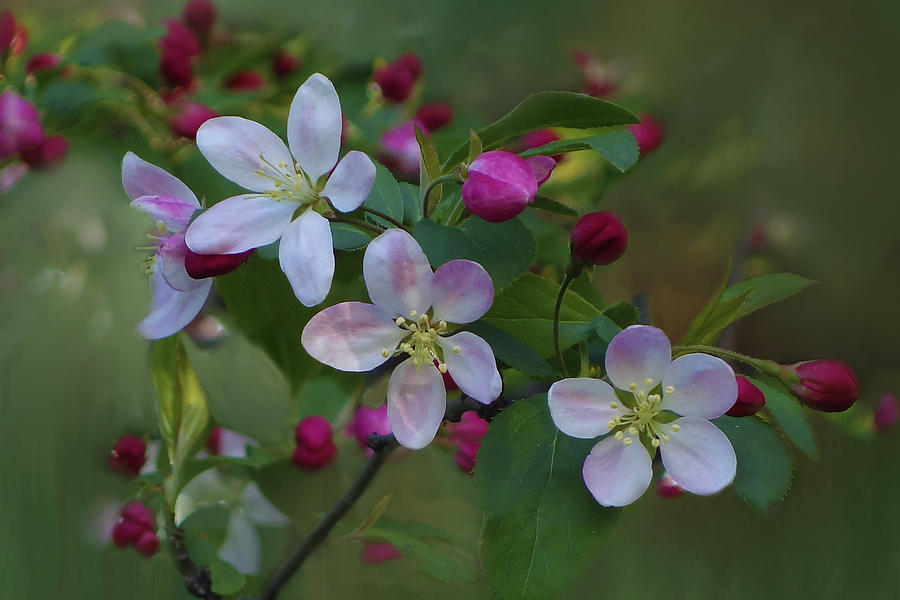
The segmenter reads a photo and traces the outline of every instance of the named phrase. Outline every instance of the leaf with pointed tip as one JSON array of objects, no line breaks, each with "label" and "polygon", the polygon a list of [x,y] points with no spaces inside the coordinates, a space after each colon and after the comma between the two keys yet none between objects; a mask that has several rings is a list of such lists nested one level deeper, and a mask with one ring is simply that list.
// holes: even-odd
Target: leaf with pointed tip
[{"label": "leaf with pointed tip", "polygon": [[625,172],[637,162],[639,155],[639,150],[633,134],[627,131],[615,131],[598,135],[550,142],[541,146],[529,149],[520,154],[525,158],[538,155],[546,155],[550,156],[570,152],[586,150],[594,150],[621,172]]}]

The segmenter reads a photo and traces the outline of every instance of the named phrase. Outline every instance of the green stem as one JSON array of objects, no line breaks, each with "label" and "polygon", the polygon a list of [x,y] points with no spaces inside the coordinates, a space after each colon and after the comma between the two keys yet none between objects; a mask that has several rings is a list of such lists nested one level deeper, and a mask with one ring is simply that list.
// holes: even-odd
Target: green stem
[{"label": "green stem", "polygon": [[429,182],[425,189],[422,200],[423,204],[423,218],[428,218],[429,209],[429,198],[430,194],[435,187],[444,183],[453,181],[458,183],[461,182],[460,178],[455,174],[449,174],[437,178]]},{"label": "green stem", "polygon": [[553,328],[553,337],[556,356],[560,366],[560,369],[564,377],[570,377],[565,364],[560,346],[559,337],[559,331],[561,307],[566,290],[574,278],[569,270],[567,271],[559,291],[554,311]]},{"label": "green stem", "polygon": [[328,220],[335,222],[342,222],[356,226],[373,232],[378,236],[386,230],[378,226],[359,219],[357,219],[342,215],[340,216],[332,217]]},{"label": "green stem", "polygon": [[781,370],[781,366],[777,363],[773,361],[764,359],[759,359],[733,351],[713,346],[700,345],[673,346],[673,355],[679,355],[691,352],[701,352],[741,362],[750,366],[763,373],[779,377]]},{"label": "green stem", "polygon": [[399,228],[403,229],[411,233],[410,229],[406,226],[400,222],[386,214],[380,211],[363,206],[364,211],[379,217],[385,220]]}]

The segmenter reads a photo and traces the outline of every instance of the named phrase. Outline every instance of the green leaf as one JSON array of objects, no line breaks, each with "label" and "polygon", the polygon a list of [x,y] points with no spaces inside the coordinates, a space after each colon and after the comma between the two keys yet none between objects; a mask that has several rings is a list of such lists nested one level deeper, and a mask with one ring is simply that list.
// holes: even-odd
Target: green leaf
[{"label": "green leaf", "polygon": [[535,209],[542,210],[553,213],[568,216],[578,216],[578,212],[570,207],[549,198],[537,196],[529,207]]},{"label": "green leaf", "polygon": [[773,380],[762,381],[761,379],[746,377],[762,391],[766,399],[765,407],[769,413],[788,439],[801,451],[808,456],[814,458],[818,456],[818,448],[812,431],[806,418],[805,411],[799,402],[779,383]]},{"label": "green leaf", "polygon": [[470,163],[483,152],[483,146],[481,140],[478,135],[474,130],[470,130],[470,135],[467,159],[466,160]]},{"label": "green leaf", "polygon": [[158,55],[155,45],[157,41],[165,32],[164,27],[131,24],[120,21],[105,21],[99,26],[80,35],[66,55],[66,61],[79,65],[92,66],[117,66],[122,72],[137,76],[149,83],[154,83],[158,77],[156,71],[158,60]]},{"label": "green leaf", "polygon": [[517,369],[536,379],[556,380],[559,376],[555,369],[536,352],[511,335],[484,321],[480,321],[467,325],[466,329],[478,335],[488,342],[492,349],[496,358],[510,367]]},{"label": "green leaf", "polygon": [[688,332],[682,340],[681,345],[702,344],[713,343],[720,332],[732,323],[738,320],[740,316],[752,290],[746,290],[743,294],[724,300],[720,298],[712,300],[702,312],[693,321]]},{"label": "green leaf", "polygon": [[730,440],[737,456],[737,471],[733,486],[735,492],[753,508],[761,512],[767,512],[786,495],[791,485],[793,467],[791,458],[780,436],[774,429],[755,417],[746,417],[738,418],[723,416],[713,421]]},{"label": "green leaf", "polygon": [[420,204],[424,207],[427,202],[428,209],[427,214],[433,213],[442,196],[442,185],[436,185],[430,192],[427,201],[425,197],[426,190],[431,182],[441,176],[440,160],[428,136],[420,129],[418,125],[414,125],[415,135],[420,151],[420,179],[419,183],[420,197]]},{"label": "green leaf", "polygon": [[[375,180],[369,195],[363,205],[383,213],[400,222],[404,220],[404,199],[399,187],[398,183],[389,170],[379,163],[375,161],[376,171]],[[394,227],[388,221],[366,212],[366,219],[382,227]]]},{"label": "green leaf", "polygon": [[539,155],[553,155],[584,150],[594,150],[610,162],[619,171],[624,172],[637,162],[639,155],[639,150],[633,135],[627,131],[616,131],[599,135],[551,142],[538,147],[529,149],[520,154],[524,157]]},{"label": "green leaf", "polygon": [[[639,119],[631,112],[615,104],[579,93],[556,91],[545,91],[528,96],[508,113],[496,121],[477,132],[485,150],[496,148],[508,140],[534,130],[549,127],[562,127],[582,129],[639,123]],[[469,148],[468,142],[459,146],[451,155],[443,165],[443,172],[448,172],[466,158]]]},{"label": "green leaf", "polygon": [[218,551],[226,537],[231,513],[229,509],[221,505],[201,506],[189,514],[179,525],[183,530],[185,535],[185,543],[190,557],[196,564],[208,565],[215,559]]},{"label": "green leaf", "polygon": [[495,418],[482,442],[475,471],[475,481],[484,515],[481,540],[483,568],[494,597],[502,599],[531,599],[558,598],[576,580],[601,559],[605,543],[620,511],[599,506],[584,486],[581,473],[583,463],[595,441],[571,438],[559,432],[550,419],[546,396],[542,395],[516,402]]},{"label": "green leaf", "polygon": [[223,596],[230,596],[236,594],[243,588],[246,583],[246,576],[237,571],[232,565],[227,562],[217,558],[210,562],[210,575],[212,582],[212,591]]},{"label": "green leaf", "polygon": [[[357,250],[363,248],[371,241],[372,237],[355,227],[346,223],[332,222],[330,224],[332,235],[333,248],[340,250]],[[384,221],[377,217],[369,216],[373,220]]]},{"label": "green leaf", "polygon": [[439,225],[427,219],[417,223],[414,229],[414,237],[419,242],[433,266],[437,267],[453,259],[469,259],[481,264],[491,276],[495,290],[501,289],[530,266],[534,257],[535,245],[531,232],[516,218],[500,223],[490,223],[477,217],[471,217],[458,227]]},{"label": "green leaf", "polygon": [[[426,524],[394,522],[381,519],[374,525],[369,527],[361,534],[361,538],[370,541],[386,542],[391,544],[425,573],[444,583],[468,583],[475,579],[475,566],[471,556],[459,550],[460,544],[456,537]],[[457,547],[437,542],[456,542]]]},{"label": "green leaf", "polygon": [[743,306],[738,318],[742,318],[747,315],[771,304],[789,298],[817,282],[802,276],[790,273],[776,273],[761,276],[744,281],[731,286],[722,293],[722,300],[727,301],[744,294],[750,292]]},{"label": "green leaf", "polygon": [[166,448],[170,462],[175,456],[178,430],[181,417],[181,408],[178,396],[177,369],[177,360],[180,341],[177,335],[152,342],[150,353],[150,374],[157,398],[157,414],[161,436]]}]

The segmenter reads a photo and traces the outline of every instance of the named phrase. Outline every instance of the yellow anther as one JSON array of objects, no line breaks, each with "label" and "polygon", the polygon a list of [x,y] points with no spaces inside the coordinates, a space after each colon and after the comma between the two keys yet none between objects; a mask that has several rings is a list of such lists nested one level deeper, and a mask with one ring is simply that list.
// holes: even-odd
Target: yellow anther
[{"label": "yellow anther", "polygon": [[624,436],[624,433],[621,431],[619,431],[614,434],[614,438],[617,440],[622,440]]},{"label": "yellow anther", "polygon": [[671,386],[666,386],[664,391],[665,391],[666,394],[672,394],[676,391],[675,390],[674,386],[673,386],[669,385]]},{"label": "yellow anther", "polygon": [[442,373],[447,373],[448,369],[447,365],[444,363],[439,363],[438,366],[438,370]]},{"label": "yellow anther", "polygon": [[611,420],[607,422],[607,426],[609,429],[613,429],[616,425],[616,424],[615,420]]},{"label": "yellow anther", "polygon": [[395,322],[397,326],[402,326],[406,323],[406,319],[402,317],[397,317],[397,320],[396,318]]},{"label": "yellow anther", "polygon": [[653,384],[654,380],[650,378],[646,378],[644,381],[644,385],[647,387],[651,386]]},{"label": "yellow anther", "polygon": [[461,352],[461,347],[457,345],[452,348],[453,353],[458,354]]},{"label": "yellow anther", "polygon": [[416,318],[416,317],[418,314],[419,313],[415,310],[411,310],[409,314],[410,317],[412,318]]},{"label": "yellow anther", "polygon": [[638,434],[638,430],[636,427],[632,426],[630,428],[629,426],[628,432],[632,435],[636,435]]},{"label": "yellow anther", "polygon": [[610,408],[615,410],[619,408],[619,406],[617,402],[611,402],[610,404]]},{"label": "yellow anther", "polygon": [[658,448],[660,446],[660,442],[659,439],[655,438],[651,440],[651,444],[654,448]]},{"label": "yellow anther", "polygon": [[660,436],[662,440],[664,443],[668,443],[670,440],[668,434],[662,433]]},{"label": "yellow anther", "polygon": [[631,382],[628,387],[630,391],[634,391],[637,389],[637,385],[635,382]]},{"label": "yellow anther", "polygon": [[632,438],[628,437],[626,437],[622,440],[624,445],[628,446],[632,444],[633,442]]},{"label": "yellow anther", "polygon": [[447,322],[442,320],[442,321],[439,322],[438,327],[439,330],[445,330],[448,328],[448,324]]},{"label": "yellow anther", "polygon": [[679,424],[673,424],[671,427],[671,428],[673,432],[677,432],[681,429]]},{"label": "yellow anther", "polygon": [[390,356],[391,352],[387,349],[386,348],[381,351],[382,356],[386,358]]}]

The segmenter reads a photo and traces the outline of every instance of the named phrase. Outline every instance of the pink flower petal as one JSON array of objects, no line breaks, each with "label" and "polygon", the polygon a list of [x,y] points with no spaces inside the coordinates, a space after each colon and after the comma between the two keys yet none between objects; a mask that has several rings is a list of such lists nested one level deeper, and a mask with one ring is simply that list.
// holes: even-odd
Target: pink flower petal
[{"label": "pink flower petal", "polygon": [[[696,495],[709,495],[717,493],[732,483],[736,472],[736,456],[729,440],[715,425],[704,419],[695,417],[683,417],[665,426],[670,441],[661,443],[660,450],[663,464],[666,470],[683,489]],[[673,431],[672,426],[679,426],[679,431]]]},{"label": "pink flower petal", "polygon": [[351,151],[340,161],[334,171],[329,177],[321,195],[329,200],[336,209],[342,212],[351,212],[360,206],[370,194],[374,182],[376,171],[374,164],[368,156],[358,151]]},{"label": "pink flower petal", "polygon": [[203,281],[190,277],[185,268],[185,257],[188,251],[183,233],[176,233],[169,236],[161,245],[158,250],[156,267],[170,287],[178,291],[189,291],[203,285]]},{"label": "pink flower petal", "polygon": [[[667,367],[662,381],[664,389],[662,408],[674,411],[680,415],[711,419],[722,415],[734,405],[737,399],[738,389],[734,373],[731,367],[721,359],[705,354],[696,353],[684,355],[676,359]],[[665,388],[670,386],[674,388],[674,393],[665,393]]]},{"label": "pink flower petal", "polygon": [[555,160],[550,156],[538,155],[525,159],[528,164],[531,168],[534,174],[538,186],[539,186],[548,180],[557,164]]},{"label": "pink flower petal", "polygon": [[[502,392],[502,382],[491,347],[486,341],[473,333],[464,331],[446,338],[439,338],[438,342],[442,348],[444,361],[453,380],[462,392],[484,404],[494,401]],[[457,347],[460,352],[454,352]]]},{"label": "pink flower petal", "polygon": [[394,318],[398,316],[409,318],[412,311],[422,315],[432,305],[431,284],[433,273],[427,258],[416,240],[408,233],[399,229],[390,229],[369,243],[364,256],[363,267],[364,280],[372,302],[387,316]]},{"label": "pink flower petal", "polygon": [[550,388],[548,394],[548,402],[552,419],[557,427],[564,433],[573,437],[591,439],[609,432],[608,422],[624,412],[620,409],[612,409],[611,404],[621,405],[610,385],[603,381],[591,378],[570,378],[555,382]]},{"label": "pink flower petal", "polygon": [[358,302],[344,302],[325,309],[313,316],[304,328],[301,337],[301,343],[305,350],[316,360],[339,370],[357,372],[368,371],[384,363],[387,359],[381,352],[385,349],[393,351],[401,340],[408,335],[408,331],[401,329],[391,320],[383,316],[374,305]]},{"label": "pink flower petal", "polygon": [[155,196],[142,196],[135,199],[131,202],[131,206],[142,211],[156,221],[161,221],[169,232],[180,232],[184,230],[198,206],[174,197],[157,195]]},{"label": "pink flower petal", "polygon": [[[132,152],[128,152],[123,159],[122,166],[122,183],[127,195],[132,201],[145,196],[157,196],[173,198],[191,206],[195,209],[200,208],[196,195],[179,179],[160,168],[140,158]],[[185,225],[182,221],[180,229]]]},{"label": "pink flower petal", "polygon": [[187,229],[185,237],[187,245],[193,252],[201,254],[235,254],[263,246],[278,240],[291,222],[293,214],[299,205],[291,202],[279,202],[267,197],[256,194],[246,194],[228,198],[214,205],[196,218]]},{"label": "pink flower petal", "polygon": [[668,338],[660,329],[643,325],[634,325],[626,328],[612,339],[607,350],[605,364],[609,378],[616,387],[623,390],[629,390],[631,384],[636,384],[636,390],[648,391],[659,384],[671,360],[671,348]]},{"label": "pink flower petal", "polygon": [[393,372],[389,381],[387,397],[388,417],[393,433],[400,444],[414,450],[424,448],[432,441],[443,419],[446,408],[446,392],[440,372],[431,365],[415,366],[411,357],[399,365]]},{"label": "pink flower petal", "polygon": [[467,260],[453,260],[444,264],[435,271],[431,286],[434,311],[433,321],[445,321],[461,324],[473,322],[485,314],[492,304],[494,293],[491,277],[480,264]]},{"label": "pink flower petal", "polygon": [[158,339],[170,336],[180,330],[193,320],[203,307],[208,296],[212,283],[211,279],[202,281],[200,286],[187,292],[180,292],[170,287],[165,281],[160,272],[156,270],[150,280],[152,296],[150,313],[138,324],[138,331],[141,336],[147,339]]},{"label": "pink flower petal", "polygon": [[621,507],[630,504],[642,496],[651,482],[653,473],[651,459],[647,451],[636,438],[628,445],[612,437],[607,437],[596,444],[584,462],[582,473],[586,486],[598,503],[604,506]]},{"label": "pink flower petal", "polygon": [[313,306],[322,302],[330,290],[335,263],[331,231],[328,220],[311,209],[307,209],[283,233],[279,249],[279,260],[282,270],[287,277],[298,300],[306,306]]},{"label": "pink flower petal", "polygon": [[247,189],[259,192],[275,189],[274,180],[289,181],[295,172],[293,158],[282,140],[273,132],[259,123],[239,117],[228,116],[209,119],[200,126],[197,132],[196,141],[198,148],[213,168],[226,178]]},{"label": "pink flower petal", "polygon": [[330,171],[337,162],[340,145],[342,122],[340,103],[336,90],[330,80],[320,73],[314,73],[298,89],[293,99],[288,115],[287,136],[291,151],[300,167],[315,183],[320,176]]}]

